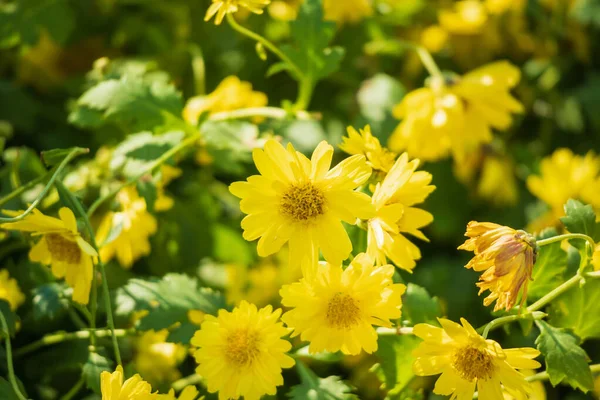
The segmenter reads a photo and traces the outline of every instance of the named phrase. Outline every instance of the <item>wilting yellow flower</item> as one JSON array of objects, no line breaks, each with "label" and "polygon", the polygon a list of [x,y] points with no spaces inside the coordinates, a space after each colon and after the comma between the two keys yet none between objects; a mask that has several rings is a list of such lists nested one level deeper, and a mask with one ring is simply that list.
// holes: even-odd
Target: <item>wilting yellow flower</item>
[{"label": "wilting yellow flower", "polygon": [[574,155],[570,149],[562,148],[556,150],[551,156],[543,159],[540,164],[540,176],[534,175],[527,178],[527,185],[530,192],[550,206],[556,220],[564,214],[563,205],[570,199],[578,199],[593,206],[596,210],[600,210],[600,197],[597,193],[600,186],[600,158],[591,151],[584,156]]},{"label": "wilting yellow flower", "polygon": [[[179,397],[175,396],[174,389],[170,389],[169,394],[159,395],[157,400],[196,400],[198,393],[197,387],[189,385],[191,386],[186,386],[180,394]],[[199,400],[205,399],[202,396]]]},{"label": "wilting yellow flower", "polygon": [[454,10],[440,10],[438,17],[441,27],[453,34],[459,34],[468,35],[480,33],[489,18],[484,4],[478,0],[465,0],[454,3]]},{"label": "wilting yellow flower", "polygon": [[323,6],[326,20],[334,21],[341,24],[346,22],[351,23],[356,23],[368,16],[370,16],[373,12],[371,4],[369,0],[346,0],[342,1],[336,0],[323,0]]},{"label": "wilting yellow flower", "polygon": [[441,374],[435,385],[434,393],[447,396],[457,400],[471,400],[477,386],[480,399],[502,399],[502,385],[507,389],[525,396],[533,390],[525,378],[517,369],[531,369],[541,367],[534,359],[541,353],[533,348],[502,349],[498,342],[481,337],[466,320],[461,318],[462,326],[447,319],[438,319],[442,328],[426,324],[417,324],[412,333],[424,340],[413,353],[416,358],[413,365],[413,370],[417,376],[424,376]]},{"label": "wilting yellow flower", "polygon": [[8,270],[0,270],[0,299],[6,300],[9,304],[11,310],[15,311],[20,305],[24,303],[25,299],[24,295],[21,291],[17,282],[15,279],[10,277]]},{"label": "wilting yellow flower", "polygon": [[421,255],[419,248],[406,238],[402,233],[408,233],[422,240],[429,241],[419,229],[432,222],[433,216],[428,212],[411,206],[423,202],[436,187],[430,184],[432,177],[427,171],[415,171],[419,164],[418,158],[409,162],[407,153],[403,153],[398,159],[383,181],[377,184],[372,197],[372,202],[376,211],[376,215],[368,221],[368,236],[367,253],[380,265],[386,264],[388,258],[399,267],[408,271],[412,271]]},{"label": "wilting yellow flower", "polygon": [[255,149],[253,153],[254,161],[261,175],[250,176],[246,182],[236,182],[230,185],[230,192],[241,199],[240,206],[242,212],[249,214],[242,220],[243,236],[247,241],[259,239],[257,248],[259,256],[264,257],[279,251],[284,244],[289,241],[290,261],[303,265],[305,259],[311,267],[316,265],[320,248],[327,261],[338,265],[350,255],[352,244],[341,221],[355,225],[357,218],[368,219],[373,211],[369,196],[353,190],[370,178],[371,170],[362,155],[351,156],[330,170],[333,147],[324,141],[319,144],[313,153],[311,160],[288,144],[287,151],[280,143],[271,139],[265,143],[264,150]]},{"label": "wilting yellow flower", "polygon": [[197,96],[189,99],[183,111],[184,119],[193,125],[197,124],[200,115],[206,112],[213,113],[229,111],[246,108],[259,107],[266,106],[268,102],[267,95],[262,92],[252,90],[252,85],[250,82],[242,81],[236,76],[228,76],[220,83],[214,91],[205,96]]},{"label": "wilting yellow flower", "polygon": [[[505,387],[502,392],[504,400],[547,400],[544,384],[540,381],[535,381],[530,383],[531,392],[526,395],[520,393],[513,390],[509,390]],[[524,370],[520,371],[526,378],[535,374],[535,370]]]},{"label": "wilting yellow flower", "polygon": [[265,394],[275,395],[277,386],[283,385],[282,368],[291,368],[295,361],[285,353],[291,349],[291,343],[280,338],[287,335],[288,331],[279,320],[281,309],[275,310],[270,306],[258,310],[255,305],[243,301],[233,311],[219,310],[218,317],[207,315],[201,327],[191,340],[191,344],[199,348],[194,354],[199,365],[195,371],[206,379],[209,393],[219,392],[219,400],[243,398],[247,400],[257,400]]},{"label": "wilting yellow flower", "polygon": [[487,289],[491,292],[484,301],[485,307],[497,300],[494,310],[504,309],[509,310],[515,305],[519,292],[523,288],[522,303],[526,300],[528,285],[537,256],[537,247],[535,238],[523,230],[515,230],[509,227],[487,222],[482,223],[471,221],[467,226],[466,236],[470,237],[458,249],[473,251],[475,255],[465,267],[478,271],[485,271],[481,276],[477,285],[480,289],[479,295]]},{"label": "wilting yellow flower", "polygon": [[[22,220],[17,222],[7,223],[0,225],[3,229],[17,230],[25,232],[31,232],[33,236],[40,236],[41,238],[31,249],[29,253],[30,260],[46,265],[50,265],[53,275],[58,278],[65,278],[67,284],[73,288],[73,300],[82,304],[88,304],[93,275],[93,262],[92,258],[98,255],[94,248],[82,238],[77,228],[77,222],[73,213],[69,208],[64,207],[59,210],[60,219],[47,216],[36,209]],[[16,216],[23,212],[5,212],[9,215]]]},{"label": "wilting yellow flower", "polygon": [[366,125],[364,129],[362,129],[358,132],[352,127],[347,128],[348,137],[342,137],[343,143],[339,145],[339,148],[350,155],[361,154],[365,156],[367,160],[367,164],[377,171],[388,172],[394,164],[397,154],[396,154],[381,146],[379,139],[372,135],[370,126]]},{"label": "wilting yellow flower", "polygon": [[167,338],[170,332],[166,329],[155,331],[151,330],[146,332],[136,340],[136,347],[137,351],[133,361],[134,366],[144,379],[153,384],[157,385],[161,383],[170,382],[180,378],[181,374],[177,367],[182,362],[186,355],[185,347],[179,344],[167,342]]},{"label": "wilting yellow flower", "polygon": [[101,388],[102,400],[154,400],[158,398],[158,394],[151,394],[152,389],[150,384],[146,382],[137,374],[123,382],[123,368],[119,365],[113,373],[104,370],[101,374]]},{"label": "wilting yellow flower", "polygon": [[100,246],[100,254],[104,262],[116,257],[123,268],[130,268],[137,259],[150,253],[150,244],[148,238],[157,231],[157,221],[147,210],[146,202],[138,193],[135,187],[130,186],[121,190],[116,197],[120,205],[121,211],[107,213],[100,225],[97,232],[97,239]]},{"label": "wilting yellow flower", "polygon": [[425,160],[438,160],[451,153],[460,162],[466,155],[492,140],[491,128],[503,130],[508,128],[512,122],[511,113],[523,112],[523,106],[508,91],[517,84],[520,78],[520,70],[506,61],[499,61],[474,70],[462,77],[457,77],[444,81],[440,78],[431,77],[429,87],[418,89],[406,95],[400,104],[394,108],[394,116],[402,120],[390,138],[388,145],[392,151],[407,151],[411,157],[415,157]]},{"label": "wilting yellow flower", "polygon": [[402,302],[401,297],[407,287],[401,284],[394,284],[392,278],[395,269],[392,265],[374,266],[374,260],[365,253],[358,254],[346,269],[339,265],[324,263],[313,275],[307,275],[297,283],[283,286],[280,292],[283,305],[292,309],[281,317],[287,326],[294,329],[293,336],[300,335],[302,340],[310,342],[309,351],[315,353],[324,351],[335,352],[340,350],[346,354],[359,354],[363,349],[369,354],[377,350],[377,334],[373,325],[391,327],[391,320],[400,318]]},{"label": "wilting yellow flower", "polygon": [[205,16],[205,21],[209,20],[216,15],[215,24],[220,25],[226,14],[238,12],[240,6],[256,14],[262,14],[265,6],[269,5],[270,0],[212,0],[211,6],[209,7]]},{"label": "wilting yellow flower", "polygon": [[448,39],[448,32],[438,25],[433,25],[426,28],[421,32],[421,36],[420,41],[423,46],[432,53],[436,53],[442,50],[446,46]]}]

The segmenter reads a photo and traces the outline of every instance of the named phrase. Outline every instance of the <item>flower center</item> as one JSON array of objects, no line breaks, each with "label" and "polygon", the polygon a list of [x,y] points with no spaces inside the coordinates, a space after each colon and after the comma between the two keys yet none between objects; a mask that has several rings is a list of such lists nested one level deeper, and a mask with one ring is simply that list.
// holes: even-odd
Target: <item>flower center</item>
[{"label": "flower center", "polygon": [[493,370],[493,358],[485,351],[469,346],[457,350],[454,355],[453,366],[462,378],[471,382],[474,379],[487,379],[491,377]]},{"label": "flower center", "polygon": [[360,311],[359,302],[347,294],[337,293],[331,298],[328,304],[326,318],[329,324],[334,327],[340,329],[347,329],[352,327],[358,323],[360,319]]},{"label": "flower center", "polygon": [[66,238],[62,235],[55,233],[51,233],[44,236],[49,250],[55,260],[69,264],[78,264],[81,258],[81,251],[77,243]]},{"label": "flower center", "polygon": [[241,329],[231,332],[226,340],[225,355],[228,361],[238,366],[246,366],[251,364],[257,357],[259,353],[259,337],[258,332],[252,331],[245,329]]},{"label": "flower center", "polygon": [[280,209],[281,213],[296,221],[306,221],[317,217],[325,212],[325,197],[321,190],[317,188],[310,183],[305,183],[297,185],[292,185],[282,196],[280,204]]}]

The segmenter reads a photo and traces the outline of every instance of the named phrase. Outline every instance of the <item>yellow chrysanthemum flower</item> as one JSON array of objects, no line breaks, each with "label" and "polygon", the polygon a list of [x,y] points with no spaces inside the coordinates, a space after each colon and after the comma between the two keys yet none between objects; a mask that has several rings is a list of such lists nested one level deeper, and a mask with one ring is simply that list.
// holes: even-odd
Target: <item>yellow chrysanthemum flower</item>
[{"label": "yellow chrysanthemum flower", "polygon": [[15,279],[10,277],[8,270],[0,270],[0,299],[6,300],[9,303],[11,310],[15,311],[20,305],[24,303],[25,299],[24,295],[21,291],[19,285]]},{"label": "yellow chrysanthemum flower", "polygon": [[362,129],[358,132],[352,127],[347,128],[348,137],[342,137],[343,143],[338,146],[343,151],[351,155],[361,154],[365,156],[367,160],[367,164],[377,171],[388,172],[394,164],[397,154],[396,154],[381,146],[379,139],[372,135],[370,126],[366,125],[364,129]]},{"label": "yellow chrysanthemum flower", "polygon": [[101,388],[102,400],[122,400],[126,399],[131,400],[154,400],[158,398],[158,394],[151,394],[152,389],[150,384],[146,382],[137,374],[123,382],[123,368],[119,365],[113,373],[107,371],[101,372]]},{"label": "yellow chrysanthemum flower", "polygon": [[377,184],[372,197],[372,202],[376,211],[376,216],[368,221],[368,236],[367,253],[380,265],[386,264],[388,259],[401,268],[411,272],[416,265],[415,261],[422,257],[419,249],[402,234],[407,233],[423,240],[428,241],[420,229],[433,221],[433,216],[428,212],[411,206],[423,202],[436,187],[430,184],[432,177],[427,171],[415,171],[419,164],[419,160],[415,159],[409,162],[407,153],[403,153],[398,159],[383,181]]},{"label": "yellow chrysanthemum flower", "polygon": [[177,367],[184,359],[186,355],[186,348],[180,344],[167,342],[167,338],[170,332],[166,329],[155,332],[151,330],[146,332],[136,340],[136,353],[133,362],[134,367],[141,375],[145,380],[155,385],[167,382],[171,382],[181,377],[181,374]]},{"label": "yellow chrysanthemum flower", "polygon": [[509,92],[520,80],[520,70],[506,61],[499,61],[474,70],[462,77],[455,77],[444,82],[441,78],[431,77],[429,87],[418,89],[406,95],[400,104],[394,108],[394,116],[402,121],[390,137],[388,145],[391,150],[400,152],[406,150],[410,156],[430,161],[439,160],[451,153],[460,162],[467,154],[476,150],[483,144],[492,141],[491,128],[503,130],[508,128],[512,122],[511,113],[523,112],[523,107]]},{"label": "yellow chrysanthemum flower", "polygon": [[454,10],[440,10],[438,17],[441,27],[452,34],[469,35],[480,33],[489,18],[484,4],[478,0],[464,0],[454,3]]},{"label": "yellow chrysanthemum flower", "polygon": [[494,311],[501,309],[510,310],[515,304],[522,287],[522,303],[526,300],[528,285],[537,256],[537,247],[535,238],[523,230],[515,230],[509,227],[487,222],[482,223],[471,221],[467,226],[466,236],[470,238],[457,249],[473,251],[475,255],[465,267],[478,271],[485,271],[481,276],[477,285],[480,289],[479,295],[488,289],[492,293],[483,301],[486,307],[497,300]]},{"label": "yellow chrysanthemum flower", "polygon": [[212,3],[208,9],[204,20],[207,21],[216,15],[215,24],[220,25],[226,14],[237,12],[241,6],[242,7],[256,14],[262,14],[265,6],[269,5],[270,0],[212,0]]},{"label": "yellow chrysanthemum flower", "polygon": [[360,21],[373,13],[373,9],[369,0],[346,0],[342,1],[336,0],[323,0],[323,7],[326,20],[334,21],[340,24],[347,23],[355,23]]},{"label": "yellow chrysanthemum flower", "polygon": [[[505,386],[502,393],[503,395],[503,400],[547,400],[544,384],[540,381],[535,381],[530,383],[531,392],[526,395],[512,390],[508,390]],[[535,374],[535,370],[524,370],[520,371],[526,378]]]},{"label": "yellow chrysanthemum flower", "polygon": [[[58,278],[64,278],[69,286],[73,288],[73,300],[82,304],[88,304],[93,275],[93,257],[98,255],[92,246],[83,239],[77,229],[77,222],[73,213],[69,208],[64,207],[59,210],[60,219],[47,216],[36,209],[21,221],[10,223],[5,223],[0,226],[5,229],[29,232],[34,236],[42,237],[30,250],[29,257],[31,261],[50,266],[54,276]],[[8,215],[16,216],[23,212],[7,212]]]},{"label": "yellow chrysanthemum flower", "polygon": [[600,198],[597,194],[597,189],[600,185],[600,158],[590,151],[584,156],[574,155],[570,149],[562,148],[556,150],[552,155],[543,159],[540,164],[540,176],[534,175],[527,178],[527,186],[531,193],[549,205],[556,220],[564,214],[563,206],[570,199],[578,199],[593,206],[596,210],[600,210]]},{"label": "yellow chrysanthemum flower", "polygon": [[[146,202],[138,193],[135,187],[130,186],[121,190],[116,197],[120,205],[121,211],[107,213],[100,225],[97,232],[97,239],[100,246],[100,255],[104,261],[108,261],[116,257],[123,268],[130,268],[137,259],[149,254],[151,249],[148,238],[157,231],[157,223],[155,218],[147,211]],[[117,234],[113,234],[116,230]]]},{"label": "yellow chrysanthemum flower", "polygon": [[391,327],[391,320],[400,318],[402,302],[401,297],[407,287],[401,284],[394,284],[392,278],[395,269],[392,265],[374,266],[374,261],[368,254],[358,254],[346,269],[339,265],[324,263],[313,275],[307,275],[297,283],[283,286],[280,292],[283,306],[293,308],[283,315],[282,319],[289,327],[294,329],[293,336],[300,335],[302,340],[310,342],[309,351],[315,353],[324,351],[335,352],[340,350],[346,354],[358,355],[363,349],[369,354],[377,350],[377,334],[373,325]]},{"label": "yellow chrysanthemum flower", "polygon": [[[171,389],[168,394],[163,395],[159,395],[157,400],[196,400],[199,393],[196,387],[190,385],[185,387],[178,397],[175,394],[174,389]],[[204,399],[204,395],[198,399],[199,400]]]},{"label": "yellow chrysanthemum flower", "polygon": [[413,353],[416,358],[413,364],[413,370],[417,376],[425,376],[441,374],[434,388],[434,393],[447,396],[457,400],[471,400],[477,386],[480,399],[493,400],[503,400],[501,384],[508,390],[525,396],[533,390],[525,378],[517,369],[531,369],[541,367],[534,359],[541,353],[533,348],[502,349],[498,342],[481,337],[466,320],[461,318],[462,326],[448,319],[438,319],[442,328],[426,324],[417,324],[412,332],[417,336],[424,340]]},{"label": "yellow chrysanthemum flower", "polygon": [[199,348],[194,354],[199,365],[195,371],[206,379],[209,392],[213,393],[219,391],[219,400],[243,398],[247,400],[257,400],[265,394],[275,395],[277,386],[283,385],[282,368],[291,368],[295,361],[285,353],[291,349],[291,343],[280,338],[287,335],[288,331],[279,320],[281,309],[275,310],[270,306],[258,310],[255,305],[243,301],[233,311],[219,310],[218,317],[207,315],[200,329],[191,340],[191,344]]},{"label": "yellow chrysanthemum flower", "polygon": [[355,224],[357,218],[366,219],[372,216],[373,211],[368,195],[353,190],[368,180],[371,174],[371,169],[362,155],[351,156],[330,170],[333,147],[324,141],[317,146],[310,160],[301,153],[296,151],[290,143],[286,149],[277,141],[270,139],[265,143],[264,150],[255,149],[253,153],[254,161],[261,175],[250,176],[246,182],[236,182],[230,185],[230,192],[241,199],[240,206],[242,212],[248,214],[242,221],[244,239],[251,241],[259,238],[257,249],[260,256],[265,257],[280,250],[285,243],[289,242],[290,261],[305,265],[303,261],[307,260],[310,267],[315,266],[318,259],[318,249],[322,251],[324,258],[331,263],[340,264],[351,254],[352,244],[341,222]]},{"label": "yellow chrysanthemum flower", "polygon": [[201,114],[206,112],[213,113],[237,110],[238,109],[267,106],[268,101],[267,96],[264,92],[253,91],[251,82],[242,81],[236,76],[228,76],[220,83],[214,91],[205,96],[197,96],[189,99],[183,111],[183,116],[186,121],[194,125],[196,125]]}]

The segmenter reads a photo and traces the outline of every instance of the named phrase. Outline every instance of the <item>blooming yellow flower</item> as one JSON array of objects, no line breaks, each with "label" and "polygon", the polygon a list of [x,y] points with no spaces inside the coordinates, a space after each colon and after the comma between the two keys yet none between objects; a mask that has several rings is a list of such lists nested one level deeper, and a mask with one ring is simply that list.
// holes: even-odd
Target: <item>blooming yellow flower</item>
[{"label": "blooming yellow flower", "polygon": [[390,320],[400,318],[402,302],[401,297],[407,287],[401,284],[394,284],[392,278],[395,269],[392,265],[374,266],[374,260],[368,255],[362,253],[357,255],[347,268],[343,269],[341,265],[326,263],[311,275],[307,275],[297,283],[283,286],[280,292],[283,306],[293,308],[283,315],[282,319],[289,327],[294,329],[294,336],[301,335],[301,339],[310,342],[309,351],[315,353],[324,351],[335,352],[340,350],[346,354],[359,354],[363,348],[369,354],[377,350],[377,334],[374,326],[392,327]]},{"label": "blooming yellow flower", "polygon": [[236,76],[228,76],[220,83],[214,91],[205,96],[197,96],[189,99],[183,111],[183,115],[185,120],[193,125],[197,124],[200,115],[206,112],[213,113],[229,111],[246,108],[259,107],[267,106],[268,101],[267,96],[264,92],[253,91],[251,82],[242,81]]},{"label": "blooming yellow flower", "polygon": [[424,340],[413,353],[416,358],[413,364],[415,375],[424,376],[441,374],[434,388],[434,393],[447,396],[457,400],[471,400],[477,386],[479,398],[489,400],[503,400],[501,385],[513,392],[526,396],[533,389],[521,373],[515,370],[537,368],[541,365],[534,359],[541,353],[533,348],[502,349],[498,342],[481,337],[466,320],[461,318],[462,326],[447,319],[439,319],[441,328],[426,324],[417,324],[412,333]]},{"label": "blooming yellow flower", "polygon": [[[503,400],[547,400],[544,384],[540,381],[535,381],[530,383],[531,392],[526,395],[520,393],[513,390],[508,390],[507,388],[503,388]],[[535,374],[535,370],[524,370],[520,371],[526,378]]]},{"label": "blooming yellow flower", "polygon": [[[65,278],[67,284],[73,288],[73,300],[82,304],[88,304],[93,275],[93,257],[98,255],[92,246],[83,239],[77,229],[77,222],[73,213],[69,208],[64,207],[59,210],[60,219],[47,216],[36,209],[22,220],[17,222],[7,223],[0,225],[3,229],[17,230],[25,232],[31,232],[33,236],[40,236],[41,238],[31,249],[29,253],[30,260],[46,265],[50,265],[53,275],[58,278]],[[16,216],[23,212],[10,212],[6,214]]]},{"label": "blooming yellow flower", "polygon": [[150,253],[149,237],[157,231],[157,220],[147,211],[146,202],[137,192],[136,187],[130,186],[121,190],[116,197],[120,205],[121,210],[116,212],[109,211],[103,219],[97,231],[97,239],[100,246],[100,255],[104,261],[108,261],[116,257],[123,268],[130,268],[136,260]]},{"label": "blooming yellow flower", "polygon": [[429,241],[419,229],[432,222],[433,216],[428,212],[412,206],[423,201],[436,187],[430,184],[432,177],[427,171],[415,171],[419,164],[418,158],[409,162],[407,154],[403,152],[382,182],[377,184],[372,197],[372,202],[376,211],[376,215],[368,221],[368,236],[367,253],[380,265],[386,264],[388,258],[399,267],[408,271],[412,271],[421,255],[419,248],[406,238],[402,233],[408,233],[420,239]]},{"label": "blooming yellow flower", "polygon": [[290,261],[304,265],[306,259],[311,267],[317,264],[319,248],[327,261],[338,265],[350,255],[352,244],[341,221],[355,225],[357,218],[368,219],[373,211],[369,196],[353,190],[370,178],[371,170],[362,155],[351,156],[330,170],[333,147],[324,141],[319,144],[313,153],[311,160],[288,144],[287,150],[277,141],[270,139],[265,143],[264,150],[255,149],[252,156],[261,175],[250,176],[246,182],[236,182],[230,185],[230,192],[241,199],[240,206],[242,212],[249,214],[242,220],[243,237],[250,241],[260,238],[257,248],[259,256],[264,257],[279,251],[283,244],[289,242]]},{"label": "blooming yellow flower", "polygon": [[20,305],[24,303],[25,299],[24,295],[21,291],[17,282],[15,279],[10,277],[8,270],[0,270],[0,299],[6,300],[9,304],[11,310],[15,311]]},{"label": "blooming yellow flower", "polygon": [[480,289],[479,295],[486,290],[490,290],[490,294],[484,301],[485,307],[497,300],[494,311],[504,308],[508,311],[515,305],[520,290],[523,289],[522,298],[522,304],[526,299],[528,285],[537,256],[537,247],[535,238],[526,232],[487,222],[482,223],[471,221],[467,226],[466,236],[470,237],[458,249],[473,251],[475,255],[465,267],[478,271],[485,271],[480,278],[480,282],[476,284]]},{"label": "blooming yellow flower", "polygon": [[373,9],[369,0],[346,0],[342,1],[336,0],[323,0],[323,7],[326,20],[334,21],[341,24],[346,22],[351,23],[355,23],[360,21],[373,13]]},{"label": "blooming yellow flower", "polygon": [[[196,400],[198,395],[198,391],[196,387],[190,385],[185,387],[184,390],[180,393],[179,397],[175,396],[174,389],[170,389],[169,393],[164,395],[159,395],[157,400]],[[205,399],[202,396],[199,400]]]},{"label": "blooming yellow flower", "polygon": [[370,126],[368,125],[358,132],[352,127],[347,128],[348,137],[342,137],[343,143],[339,145],[339,148],[350,155],[361,154],[365,156],[367,160],[367,164],[377,171],[388,172],[394,164],[397,154],[396,154],[381,146],[379,139],[372,135]]},{"label": "blooming yellow flower", "polygon": [[277,386],[283,385],[282,368],[291,368],[295,361],[285,353],[291,349],[291,344],[280,337],[287,335],[288,331],[279,320],[281,309],[275,310],[270,306],[258,310],[255,305],[243,301],[233,311],[219,310],[218,318],[207,314],[201,327],[192,338],[191,344],[199,348],[194,354],[199,365],[195,371],[206,379],[209,392],[213,393],[219,391],[219,400],[243,398],[247,400],[257,400],[265,394],[275,395]]},{"label": "blooming yellow flower", "polygon": [[209,20],[216,15],[215,24],[220,25],[226,14],[238,12],[240,6],[256,14],[262,14],[265,6],[269,5],[270,0],[212,0],[211,6],[209,7],[205,16],[205,21]]},{"label": "blooming yellow flower", "polygon": [[140,338],[136,340],[136,353],[133,362],[134,367],[141,375],[146,380],[152,384],[156,385],[167,382],[171,382],[182,377],[177,367],[184,359],[186,355],[186,348],[180,344],[167,342],[167,338],[169,334],[167,328],[156,332],[152,330],[145,332]]},{"label": "blooming yellow flower", "polygon": [[550,206],[555,220],[564,215],[563,205],[570,199],[578,199],[593,206],[596,210],[600,210],[600,197],[597,190],[600,185],[600,158],[590,151],[584,156],[574,155],[570,149],[562,148],[556,150],[552,155],[543,159],[540,164],[540,176],[534,175],[527,178],[527,185],[530,192]]},{"label": "blooming yellow flower", "polygon": [[152,389],[150,384],[146,382],[137,374],[123,382],[123,368],[119,365],[113,373],[107,371],[101,372],[101,388],[102,400],[154,400],[158,398],[158,394],[151,394]]},{"label": "blooming yellow flower", "polygon": [[506,61],[498,61],[472,71],[462,77],[457,77],[444,81],[440,78],[431,77],[429,87],[418,89],[406,95],[401,103],[394,108],[394,116],[402,120],[390,138],[388,145],[392,151],[407,151],[411,157],[415,157],[425,160],[437,160],[446,156],[451,152],[458,161],[463,160],[467,154],[476,150],[483,144],[492,141],[491,128],[503,130],[508,128],[512,122],[511,113],[523,112],[523,106],[508,91],[517,84],[520,78],[520,70]]}]

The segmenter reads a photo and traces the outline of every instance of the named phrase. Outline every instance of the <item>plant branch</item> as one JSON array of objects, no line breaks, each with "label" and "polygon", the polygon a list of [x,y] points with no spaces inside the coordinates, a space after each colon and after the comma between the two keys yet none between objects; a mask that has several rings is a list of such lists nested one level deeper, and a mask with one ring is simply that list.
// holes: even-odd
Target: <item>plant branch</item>
[{"label": "plant branch", "polygon": [[479,328],[478,327],[478,332],[483,332],[482,335],[486,339],[491,330],[495,329],[501,326],[515,321],[522,320],[526,319],[537,320],[545,318],[548,314],[538,311],[533,311],[535,312],[506,316],[497,318],[491,321],[487,324]]},{"label": "plant branch", "polygon": [[413,327],[402,327],[390,328],[380,327],[376,329],[376,331],[378,335],[412,335],[413,333]]},{"label": "plant branch", "polygon": [[2,325],[2,328],[5,334],[5,341],[8,376],[12,387],[19,400],[27,400],[25,396],[22,394],[18,385],[14,371],[13,361],[12,354],[12,350],[8,325],[4,316],[0,311],[0,321]]},{"label": "plant branch", "polygon": [[562,284],[551,291],[534,303],[528,307],[527,306],[527,311],[531,313],[543,307],[555,299],[568,290],[577,285],[580,284],[583,279],[581,275],[577,274]]},{"label": "plant branch", "polygon": [[55,173],[57,167],[55,167],[50,170],[34,179],[31,180],[25,184],[17,188],[10,193],[0,199],[0,206],[4,205],[9,201],[18,196],[24,192],[32,188],[38,184],[44,181]]},{"label": "plant branch", "polygon": [[430,53],[422,46],[415,45],[414,48],[418,55],[423,65],[427,70],[430,76],[439,78],[443,80],[443,75]]},{"label": "plant branch", "polygon": [[595,244],[594,240],[589,236],[584,234],[574,233],[570,233],[566,234],[560,235],[545,239],[539,240],[536,243],[539,247],[565,240],[574,239],[580,239],[585,240],[594,248]]},{"label": "plant branch", "polygon": [[209,120],[214,121],[219,121],[255,117],[264,117],[276,119],[285,119],[293,116],[301,120],[305,120],[318,119],[319,115],[318,114],[310,113],[301,110],[294,113],[291,113],[281,108],[273,107],[257,107],[253,108],[246,108],[229,111],[215,113],[210,115]]},{"label": "plant branch", "polygon": [[197,374],[193,374],[186,377],[180,379],[176,381],[171,384],[171,388],[175,390],[175,392],[179,392],[183,390],[186,386],[191,385],[196,385],[201,383],[202,382],[202,378],[198,375]]}]

